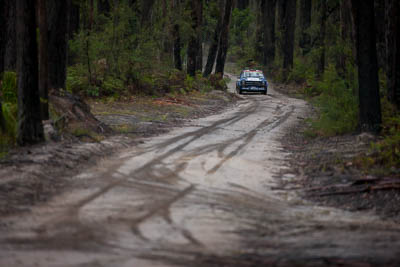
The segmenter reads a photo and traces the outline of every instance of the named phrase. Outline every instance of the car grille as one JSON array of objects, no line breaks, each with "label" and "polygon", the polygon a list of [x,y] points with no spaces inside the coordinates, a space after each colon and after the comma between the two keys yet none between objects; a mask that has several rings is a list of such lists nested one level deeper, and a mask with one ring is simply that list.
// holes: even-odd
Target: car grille
[{"label": "car grille", "polygon": [[256,86],[258,87],[263,86],[263,82],[261,81],[246,81],[245,84],[246,88],[248,86]]}]

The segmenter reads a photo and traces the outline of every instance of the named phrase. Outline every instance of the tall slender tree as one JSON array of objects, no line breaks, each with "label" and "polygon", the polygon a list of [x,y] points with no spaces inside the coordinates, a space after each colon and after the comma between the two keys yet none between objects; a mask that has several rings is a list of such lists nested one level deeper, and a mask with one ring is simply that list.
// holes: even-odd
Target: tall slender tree
[{"label": "tall slender tree", "polygon": [[300,0],[300,36],[299,45],[302,50],[302,54],[305,55],[309,53],[311,49],[311,38],[309,32],[308,32],[311,25],[312,5],[312,0]]},{"label": "tall slender tree", "polygon": [[44,140],[43,126],[41,120],[40,103],[38,85],[38,59],[36,35],[35,1],[27,0],[16,0],[17,19],[16,28],[18,33],[17,38],[17,62],[18,84],[18,128],[17,141],[19,145],[27,145],[36,143]]},{"label": "tall slender tree", "polygon": [[358,71],[359,93],[359,122],[361,131],[374,132],[378,132],[382,121],[381,118],[381,108],[379,92],[378,70],[375,33],[374,12],[374,0],[352,0],[352,11],[355,24],[356,44]]},{"label": "tall slender tree", "polygon": [[263,65],[270,65],[275,59],[275,30],[276,4],[277,0],[266,0],[265,3],[264,8],[262,8],[263,16],[263,33],[264,37],[263,44]]},{"label": "tall slender tree", "polygon": [[39,46],[39,88],[41,107],[41,116],[43,120],[49,120],[48,103],[48,58],[47,54],[48,52],[47,45],[48,47],[47,28],[47,17],[46,0],[38,0],[39,26],[40,37]]},{"label": "tall slender tree", "polygon": [[296,19],[296,0],[278,0],[279,24],[282,35],[281,45],[281,49],[283,56],[283,68],[286,74],[293,66],[294,44],[295,23]]},{"label": "tall slender tree", "polygon": [[319,0],[320,17],[319,21],[320,27],[318,39],[318,44],[320,52],[317,69],[317,75],[322,76],[324,72],[325,66],[325,56],[326,52],[325,41],[326,30],[327,10],[327,0]]},{"label": "tall slender tree", "polygon": [[199,46],[200,46],[199,35],[199,30],[201,30],[201,19],[199,16],[200,13],[198,9],[199,9],[202,4],[202,0],[192,0],[194,1],[190,1],[191,17],[192,21],[191,22],[191,32],[189,40],[188,48],[187,67],[187,71],[190,76],[195,76],[195,73],[198,66],[197,62]]},{"label": "tall slender tree", "polygon": [[16,69],[16,12],[16,0],[5,0],[4,5],[5,11],[6,27],[6,31],[5,40],[6,40],[4,56],[4,70],[12,70],[12,71]]},{"label": "tall slender tree", "polygon": [[399,1],[393,0],[386,0],[386,36],[385,40],[386,46],[386,73],[388,85],[388,97],[391,102],[396,105],[399,110],[400,108],[400,42],[400,5]]},{"label": "tall slender tree", "polygon": [[[174,63],[174,67],[179,70],[182,70],[181,48],[181,46],[180,27],[178,19],[179,16],[175,16],[171,19],[173,19],[172,35],[173,39],[173,47]],[[172,0],[172,10],[179,13],[180,9],[180,0]]]},{"label": "tall slender tree", "polygon": [[217,58],[215,72],[216,74],[220,74],[222,78],[224,74],[225,63],[227,55],[228,46],[229,34],[229,29],[230,19],[232,11],[232,0],[226,0],[224,13],[224,17],[222,27],[219,44],[219,48]]},{"label": "tall slender tree", "polygon": [[209,76],[211,73],[213,69],[218,50],[219,41],[221,32],[224,13],[225,0],[217,0],[218,2],[218,6],[219,12],[216,12],[217,20],[216,28],[215,28],[211,42],[208,53],[207,61],[203,75],[205,77]]},{"label": "tall slender tree", "polygon": [[203,18],[203,1],[201,0],[202,1],[198,1],[197,8],[196,7],[197,12],[198,22],[199,24],[197,28],[197,47],[196,66],[196,71],[200,71],[201,73],[203,66],[203,36],[202,32]]},{"label": "tall slender tree", "polygon": [[68,29],[69,1],[47,0],[47,10],[48,18],[47,16],[48,28],[48,63],[49,85],[49,89],[56,89],[65,88],[67,59],[67,47]]},{"label": "tall slender tree", "polygon": [[[6,26],[5,7],[5,0],[0,0],[0,75],[3,73],[4,69],[4,58],[5,54],[6,38]],[[0,78],[1,80],[1,75]]]}]

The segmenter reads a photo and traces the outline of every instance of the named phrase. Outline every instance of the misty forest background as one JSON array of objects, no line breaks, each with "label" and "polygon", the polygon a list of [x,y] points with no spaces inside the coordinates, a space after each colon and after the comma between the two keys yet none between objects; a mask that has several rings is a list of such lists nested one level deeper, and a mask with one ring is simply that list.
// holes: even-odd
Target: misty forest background
[{"label": "misty forest background", "polygon": [[156,0],[15,0],[0,0],[0,152],[4,157],[10,148],[44,141],[43,121],[49,119],[53,122],[59,121],[58,102],[52,101],[58,97],[67,97],[70,102],[90,98],[118,101],[125,96],[136,95],[157,96],[187,94],[193,91],[208,92],[214,89],[225,90],[224,71],[237,75],[241,69],[247,67],[263,69],[268,79],[297,88],[297,96],[309,99],[317,112],[309,119],[310,129],[305,133],[311,136],[328,136],[359,132],[370,132],[382,136],[372,147],[373,152],[363,161],[365,166],[380,164],[386,167],[400,167],[400,105],[399,0]]}]

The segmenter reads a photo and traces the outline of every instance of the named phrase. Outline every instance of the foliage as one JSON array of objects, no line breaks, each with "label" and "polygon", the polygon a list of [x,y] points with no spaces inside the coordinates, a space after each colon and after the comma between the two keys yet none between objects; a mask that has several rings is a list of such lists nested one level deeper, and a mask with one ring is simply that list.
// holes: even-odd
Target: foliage
[{"label": "foliage", "polygon": [[13,72],[5,72],[2,76],[0,91],[0,95],[2,103],[2,113],[4,118],[6,131],[4,133],[0,132],[0,154],[5,153],[9,147],[15,144],[17,132],[17,87],[16,74]]},{"label": "foliage", "polygon": [[1,97],[3,102],[12,103],[17,103],[17,80],[16,73],[14,72],[4,72],[2,76],[1,83]]},{"label": "foliage", "polygon": [[318,117],[312,121],[312,126],[315,132],[321,135],[335,135],[353,131],[355,130],[358,122],[358,112],[357,99],[354,95],[353,88],[349,88],[347,83],[339,76],[334,67],[331,64],[325,71],[324,75],[321,81],[315,80],[309,80],[310,86],[307,93],[312,94],[318,93],[319,95],[314,98],[313,101],[319,111]]},{"label": "foliage", "polygon": [[383,106],[383,110],[382,117],[383,119],[382,140],[372,144],[372,148],[374,152],[374,157],[370,159],[370,163],[378,164],[383,166],[387,168],[400,168],[400,114],[390,102],[385,98],[382,100]]}]

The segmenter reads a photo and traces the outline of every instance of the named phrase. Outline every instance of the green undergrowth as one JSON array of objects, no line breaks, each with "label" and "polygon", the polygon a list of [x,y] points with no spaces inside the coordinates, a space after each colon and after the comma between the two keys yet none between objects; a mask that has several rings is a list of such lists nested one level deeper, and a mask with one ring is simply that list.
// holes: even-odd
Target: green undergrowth
[{"label": "green undergrowth", "polygon": [[2,103],[2,108],[3,120],[5,125],[5,129],[3,130],[0,129],[0,158],[6,155],[8,150],[15,145],[17,132],[17,97],[16,74],[13,72],[4,72],[1,76],[0,96],[0,100]]},{"label": "green undergrowth", "polygon": [[363,155],[355,159],[355,163],[366,171],[368,172],[372,169],[380,175],[393,175],[400,176],[400,112],[385,98],[382,99],[382,119],[383,121],[381,134],[378,141],[372,143],[370,151],[365,155]]},{"label": "green undergrowth", "polygon": [[316,118],[310,119],[311,125],[311,134],[326,136],[331,136],[338,135],[355,131],[358,123],[358,103],[357,98],[354,93],[354,89],[342,78],[338,74],[333,66],[331,64],[325,71],[322,79],[308,80],[307,85],[304,90],[305,95],[309,97],[310,101],[314,104],[318,111]]}]

